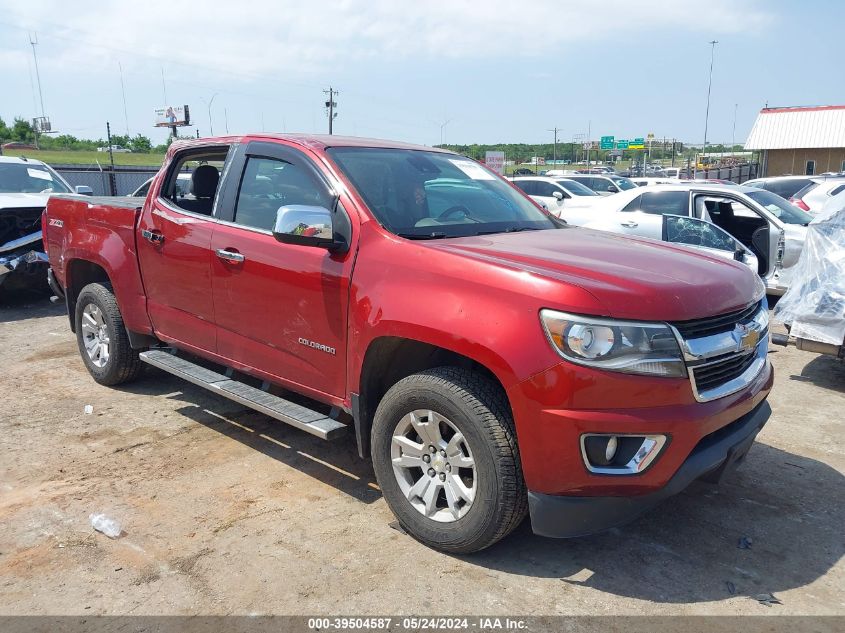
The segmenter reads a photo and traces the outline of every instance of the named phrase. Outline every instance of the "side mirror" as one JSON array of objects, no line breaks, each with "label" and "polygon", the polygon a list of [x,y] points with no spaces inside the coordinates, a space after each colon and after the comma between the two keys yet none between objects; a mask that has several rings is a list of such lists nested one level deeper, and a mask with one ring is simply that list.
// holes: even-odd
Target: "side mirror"
[{"label": "side mirror", "polygon": [[607,191],[611,193],[618,193],[619,191],[618,187],[617,187],[614,185],[610,185],[607,187]]},{"label": "side mirror", "polygon": [[93,190],[91,187],[84,185],[76,185],[75,188],[75,192],[80,195],[86,195],[90,196],[93,195]]},{"label": "side mirror", "polygon": [[554,191],[552,195],[556,200],[561,201],[562,201],[564,197],[562,192],[558,191]]},{"label": "side mirror", "polygon": [[333,215],[329,209],[320,206],[300,205],[287,205],[278,209],[272,234],[278,242],[323,248],[332,251],[342,251],[348,248],[347,241],[340,235],[336,236],[334,232]]}]

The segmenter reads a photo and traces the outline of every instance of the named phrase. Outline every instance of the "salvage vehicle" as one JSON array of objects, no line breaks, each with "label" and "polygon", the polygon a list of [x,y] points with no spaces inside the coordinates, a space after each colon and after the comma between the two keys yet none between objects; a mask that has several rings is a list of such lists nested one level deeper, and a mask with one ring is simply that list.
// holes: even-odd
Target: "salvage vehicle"
[{"label": "salvage vehicle", "polygon": [[541,205],[553,215],[566,221],[574,214],[579,215],[586,214],[589,218],[589,209],[601,196],[582,184],[569,179],[558,177],[516,177],[511,180],[515,186]]},{"label": "salvage vehicle", "polygon": [[774,308],[774,317],[786,325],[789,334],[774,334],[771,342],[784,346],[793,344],[799,349],[828,355],[845,360],[845,191],[830,199],[823,212],[809,224],[806,244],[795,270],[792,285]]},{"label": "salvage vehicle", "polygon": [[592,209],[593,215],[589,221],[573,223],[623,234],[655,237],[663,223],[662,215],[678,215],[705,220],[724,230],[737,240],[757,258],[759,274],[766,285],[767,293],[781,296],[788,287],[793,268],[798,261],[806,234],[806,227],[813,217],[777,195],[765,190],[734,185],[722,185],[688,182],[670,185],[658,185],[622,192],[603,200]]},{"label": "salvage vehicle", "polygon": [[[571,227],[547,214],[509,182],[477,162],[441,149],[339,136],[257,134],[173,143],[145,199],[52,197],[43,219],[54,291],[64,298],[83,362],[96,382],[112,386],[135,379],[147,363],[325,440],[353,434],[361,457],[369,456],[386,502],[408,534],[434,548],[454,553],[478,551],[506,536],[529,514],[534,532],[545,536],[574,537],[624,524],[703,476],[717,481],[743,458],[768,417],[773,373],[768,357],[768,314],[762,281],[741,263],[648,240]],[[178,173],[192,171],[190,194],[178,193]]]},{"label": "salvage vehicle", "polygon": [[[69,193],[74,191],[54,170],[41,161],[18,157],[0,156],[0,287],[7,291],[23,287],[32,287],[43,283],[47,260],[42,243],[41,216],[50,195],[54,193]],[[77,188],[77,193],[90,192],[90,188]]]}]

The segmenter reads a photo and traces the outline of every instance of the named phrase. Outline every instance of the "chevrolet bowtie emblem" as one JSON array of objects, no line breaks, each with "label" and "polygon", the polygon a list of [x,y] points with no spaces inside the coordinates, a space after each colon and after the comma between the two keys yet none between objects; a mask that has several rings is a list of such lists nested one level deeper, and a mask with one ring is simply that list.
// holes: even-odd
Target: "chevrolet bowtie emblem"
[{"label": "chevrolet bowtie emblem", "polygon": [[737,344],[740,351],[753,350],[756,346],[760,338],[760,331],[757,329],[745,324],[736,324],[733,334],[733,337]]}]

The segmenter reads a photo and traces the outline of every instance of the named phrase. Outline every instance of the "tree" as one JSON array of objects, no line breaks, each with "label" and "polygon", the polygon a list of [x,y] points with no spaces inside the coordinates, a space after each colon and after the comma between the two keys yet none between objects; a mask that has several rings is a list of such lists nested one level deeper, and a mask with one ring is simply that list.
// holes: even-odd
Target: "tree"
[{"label": "tree", "polygon": [[1,117],[0,120],[0,141],[6,141],[12,137],[12,133],[5,122]]},{"label": "tree", "polygon": [[149,138],[139,133],[129,141],[128,147],[134,152],[149,153],[152,149],[152,143]]},{"label": "tree", "polygon": [[12,129],[11,130],[11,138],[16,141],[25,142],[32,142],[35,137],[34,131],[31,124],[27,121],[19,117],[15,117]]}]

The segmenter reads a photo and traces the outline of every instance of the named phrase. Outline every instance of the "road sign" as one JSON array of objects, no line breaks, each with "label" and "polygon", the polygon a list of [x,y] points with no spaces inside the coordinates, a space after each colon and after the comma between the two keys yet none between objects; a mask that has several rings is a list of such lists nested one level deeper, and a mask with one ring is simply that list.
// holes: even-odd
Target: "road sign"
[{"label": "road sign", "polygon": [[584,148],[582,149],[588,150],[592,149],[592,141],[584,141],[582,147]]},{"label": "road sign", "polygon": [[645,145],[644,142],[644,138],[638,137],[634,139],[629,143],[629,149],[644,149]]},{"label": "road sign", "polygon": [[600,149],[604,150],[608,150],[613,149],[614,141],[614,136],[602,136],[600,140]]},{"label": "road sign", "polygon": [[629,141],[626,139],[620,139],[616,141],[616,148],[621,150],[628,149],[629,149]]}]

